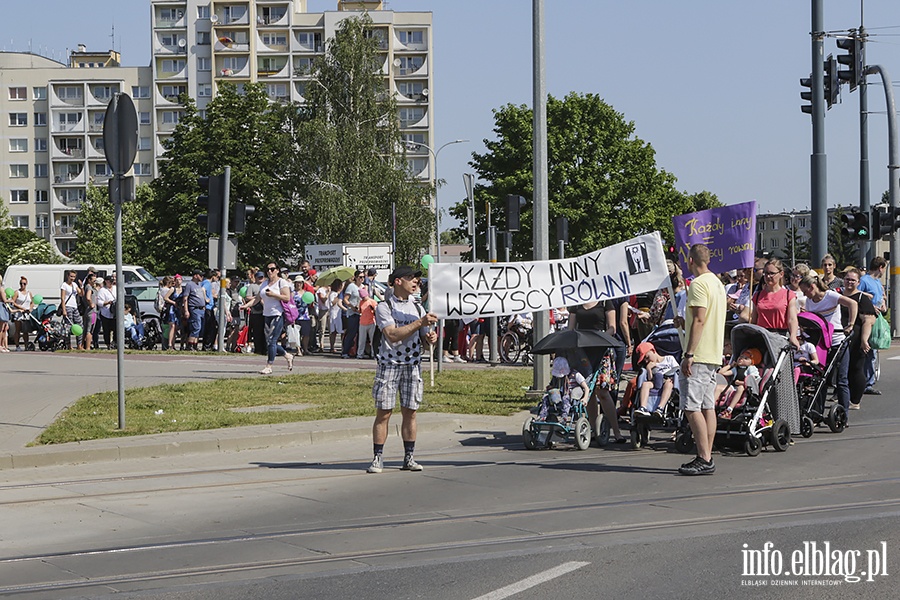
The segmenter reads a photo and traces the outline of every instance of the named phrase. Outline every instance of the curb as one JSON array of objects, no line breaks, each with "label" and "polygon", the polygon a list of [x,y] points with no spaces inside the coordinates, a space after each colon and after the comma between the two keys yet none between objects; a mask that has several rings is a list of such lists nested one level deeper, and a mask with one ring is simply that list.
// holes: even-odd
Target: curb
[{"label": "curb", "polygon": [[[341,421],[317,422],[272,426],[262,426],[167,434],[148,436],[115,438],[24,449],[20,452],[0,455],[0,471],[4,470],[167,457],[176,457],[200,454],[226,453],[273,448],[300,447],[363,438],[370,439],[372,434],[372,418],[352,418],[341,426]],[[420,420],[417,425],[419,433],[450,433],[464,429],[463,418],[452,417],[435,420]],[[390,426],[392,435],[399,437],[401,424],[399,418]]]}]

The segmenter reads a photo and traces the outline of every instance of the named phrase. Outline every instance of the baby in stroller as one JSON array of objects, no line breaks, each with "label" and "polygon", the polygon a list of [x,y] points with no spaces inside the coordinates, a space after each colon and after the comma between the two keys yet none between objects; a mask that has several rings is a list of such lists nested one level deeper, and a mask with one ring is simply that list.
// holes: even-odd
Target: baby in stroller
[{"label": "baby in stroller", "polygon": [[753,377],[759,380],[760,374],[757,367],[762,361],[762,352],[756,348],[747,348],[741,352],[734,364],[729,364],[719,369],[718,373],[727,378],[729,385],[720,393],[718,405],[727,403],[727,405],[718,415],[724,419],[730,419],[733,411],[743,400],[746,393],[747,377]]},{"label": "baby in stroller", "polygon": [[547,390],[542,399],[538,415],[538,421],[546,421],[551,414],[555,415],[559,421],[565,423],[571,418],[572,391],[576,388],[580,387],[582,391],[580,402],[586,403],[591,394],[586,378],[577,370],[571,368],[566,357],[558,356],[553,361],[551,372],[552,377],[546,389]]},{"label": "baby in stroller", "polygon": [[[642,342],[636,349],[637,363],[641,370],[638,376],[637,386],[639,403],[634,415],[648,417],[652,414],[660,420],[664,419],[665,409],[674,388],[674,381],[679,365],[674,356],[668,355],[660,355],[651,342]],[[658,400],[654,409],[650,404],[651,400]]]},{"label": "baby in stroller", "polygon": [[145,333],[143,323],[136,321],[133,314],[131,305],[126,303],[124,307],[124,326],[126,334],[136,347],[140,348],[143,342]]}]

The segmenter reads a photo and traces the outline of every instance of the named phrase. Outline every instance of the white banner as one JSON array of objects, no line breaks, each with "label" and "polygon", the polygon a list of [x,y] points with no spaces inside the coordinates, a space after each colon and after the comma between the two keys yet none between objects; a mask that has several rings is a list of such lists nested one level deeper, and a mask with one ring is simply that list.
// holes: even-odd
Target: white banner
[{"label": "white banner", "polygon": [[565,306],[573,306],[592,301],[602,301],[660,289],[668,284],[668,273],[661,238],[657,231],[579,257],[559,260],[507,263],[434,263],[430,266],[429,293],[433,311],[439,318],[479,318],[542,311]]}]

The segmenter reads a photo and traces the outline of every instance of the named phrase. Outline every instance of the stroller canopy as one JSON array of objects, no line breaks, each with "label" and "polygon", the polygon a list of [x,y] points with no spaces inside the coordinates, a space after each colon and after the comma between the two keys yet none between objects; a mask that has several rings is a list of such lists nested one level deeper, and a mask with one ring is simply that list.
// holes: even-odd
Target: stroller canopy
[{"label": "stroller canopy", "polygon": [[762,363],[768,367],[774,367],[780,353],[787,349],[789,343],[787,339],[756,325],[744,323],[736,325],[732,330],[731,337],[733,356],[737,356],[744,350],[748,348],[758,348],[763,355]]}]

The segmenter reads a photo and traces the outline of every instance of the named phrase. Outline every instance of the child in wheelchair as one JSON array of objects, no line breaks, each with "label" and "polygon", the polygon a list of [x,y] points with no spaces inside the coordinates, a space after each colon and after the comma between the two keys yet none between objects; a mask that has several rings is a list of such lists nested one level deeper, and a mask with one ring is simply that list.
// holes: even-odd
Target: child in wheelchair
[{"label": "child in wheelchair", "polygon": [[[659,354],[652,342],[642,342],[636,349],[639,372],[637,384],[638,406],[635,410],[635,417],[649,417],[654,416],[660,420],[664,419],[666,405],[671,397],[675,383],[675,376],[680,366],[674,356]],[[651,401],[658,399],[655,407],[651,407]]]},{"label": "child in wheelchair", "polygon": [[590,390],[586,379],[579,371],[571,368],[566,358],[558,355],[553,362],[551,372],[552,376],[541,402],[537,420],[546,421],[552,416],[562,423],[566,423],[571,419],[573,391],[579,388],[582,392],[578,401],[586,403],[590,396]]}]

